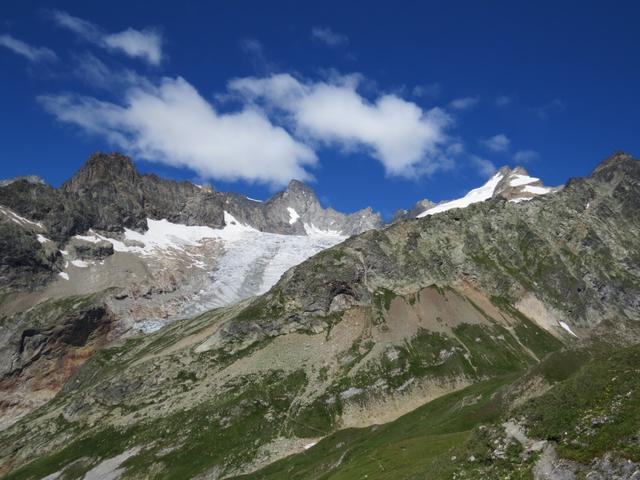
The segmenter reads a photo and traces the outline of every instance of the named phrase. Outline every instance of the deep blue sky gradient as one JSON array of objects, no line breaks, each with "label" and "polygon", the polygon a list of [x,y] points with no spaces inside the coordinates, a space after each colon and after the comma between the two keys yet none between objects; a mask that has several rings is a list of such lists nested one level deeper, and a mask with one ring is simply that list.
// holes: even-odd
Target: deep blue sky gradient
[{"label": "deep blue sky gradient", "polygon": [[[34,172],[56,186],[67,178],[96,150],[114,150],[105,140],[56,122],[35,100],[36,95],[69,91],[93,95],[97,93],[65,71],[72,55],[92,50],[90,46],[51,24],[45,10],[55,8],[94,22],[109,31],[156,26],[163,30],[165,60],[159,68],[119,57],[117,61],[144,74],[184,77],[212,102],[231,78],[275,72],[288,72],[315,79],[328,68],[343,73],[360,72],[370,83],[371,99],[381,92],[394,92],[426,109],[466,96],[479,96],[477,107],[457,115],[453,133],[464,142],[468,150],[498,165],[512,164],[515,149],[537,150],[541,158],[524,166],[551,186],[565,182],[568,177],[586,175],[597,163],[617,149],[640,155],[640,130],[636,116],[640,108],[640,2],[553,2],[443,1],[421,2],[309,2],[255,1],[209,2],[59,1],[4,0],[0,12],[0,34],[7,33],[34,45],[50,47],[62,59],[56,67],[34,65],[4,49],[0,49],[0,179]],[[364,152],[347,153],[331,148],[321,148],[313,186],[324,204],[348,212],[369,205],[389,217],[396,208],[407,207],[423,197],[436,201],[456,197],[483,182],[483,176],[469,163],[461,159],[453,170],[411,180],[386,177],[381,165]],[[309,31],[315,26],[326,26],[349,37],[348,45],[330,49],[311,40]],[[240,182],[228,183],[210,180],[217,189],[239,191],[257,199],[271,195],[268,187]],[[488,152],[478,141],[499,133],[507,134],[514,147],[511,154]],[[195,179],[194,172],[138,161],[138,168],[174,178]],[[248,38],[257,40],[264,46],[265,63],[242,51],[241,42]],[[411,94],[413,87],[437,83],[442,87],[438,96],[416,97]],[[495,107],[495,98],[506,94],[513,99],[508,108]],[[101,59],[109,54],[96,52]]]}]

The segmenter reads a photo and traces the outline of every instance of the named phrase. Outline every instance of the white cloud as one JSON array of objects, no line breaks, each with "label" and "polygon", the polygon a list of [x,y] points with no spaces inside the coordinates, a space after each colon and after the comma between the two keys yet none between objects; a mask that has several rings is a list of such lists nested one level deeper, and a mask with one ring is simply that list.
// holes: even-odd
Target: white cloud
[{"label": "white cloud", "polygon": [[0,35],[0,46],[7,48],[13,52],[26,58],[30,61],[35,63],[42,62],[53,62],[57,60],[57,55],[51,49],[44,47],[38,47],[31,45],[8,34]]},{"label": "white cloud", "polygon": [[247,56],[255,70],[265,73],[277,70],[276,64],[271,61],[266,54],[264,45],[258,40],[254,38],[242,38],[239,43],[240,48]]},{"label": "white cloud", "polygon": [[127,89],[124,101],[120,104],[102,101],[95,98],[75,95],[47,95],[39,97],[39,103],[60,121],[78,126],[90,133],[102,136],[118,147],[143,159],[191,169],[204,178],[212,178],[231,181],[239,179],[279,186],[285,184],[292,178],[308,180],[312,177],[306,169],[317,163],[316,155],[310,148],[295,140],[282,128],[275,126],[256,108],[247,107],[238,112],[221,114],[182,78],[164,78],[158,86],[138,86]]},{"label": "white cloud", "polygon": [[447,154],[453,156],[457,156],[463,154],[465,151],[464,143],[463,145],[461,142],[456,142],[449,145],[446,150]]},{"label": "white cloud", "polygon": [[382,163],[387,173],[393,176],[412,177],[449,167],[452,162],[441,151],[448,141],[446,130],[451,125],[451,119],[445,112],[437,108],[425,111],[415,104],[389,94],[380,96],[371,103],[357,92],[361,76],[353,75],[339,77],[335,76],[330,80],[317,82],[302,82],[288,74],[279,74],[261,78],[251,77],[232,80],[228,87],[248,101],[264,102],[269,108],[286,113],[286,119],[300,136],[351,150],[362,149],[369,152]]},{"label": "white cloud", "polygon": [[430,97],[434,98],[439,96],[442,91],[442,85],[437,82],[432,84],[422,85],[418,85],[414,86],[412,90],[412,94],[417,97]]},{"label": "white cloud", "polygon": [[162,38],[159,32],[151,29],[138,30],[131,28],[115,33],[108,33],[98,26],[88,21],[71,15],[66,12],[56,10],[52,12],[52,17],[55,23],[64,28],[73,32],[87,41],[106,49],[119,51],[130,57],[139,58],[153,65],[159,65],[162,59]]},{"label": "white cloud", "polygon": [[513,101],[513,97],[506,95],[503,95],[496,97],[495,102],[496,107],[505,108],[511,105]]},{"label": "white cloud", "polygon": [[330,27],[317,26],[312,28],[311,33],[311,38],[324,44],[331,47],[336,47],[348,44],[350,39],[345,35],[334,32]]},{"label": "white cloud", "polygon": [[481,140],[481,142],[484,146],[492,151],[497,152],[503,152],[509,149],[510,145],[510,140],[506,135],[501,133],[487,139]]},{"label": "white cloud", "polygon": [[103,40],[106,46],[115,49],[119,49],[129,56],[141,58],[154,65],[158,65],[161,61],[162,57],[161,47],[162,41],[160,34],[151,30],[146,30],[142,31],[129,28],[127,30],[117,33],[106,35]]},{"label": "white cloud", "polygon": [[459,110],[467,110],[472,108],[476,106],[479,102],[479,97],[464,97],[456,99],[450,102],[449,106],[454,109]]},{"label": "white cloud", "polygon": [[541,119],[545,119],[549,118],[551,114],[564,111],[566,107],[565,103],[561,99],[556,98],[539,107],[535,107],[531,110]]},{"label": "white cloud", "polygon": [[77,55],[73,55],[74,66],[73,71],[74,76],[90,85],[107,90],[120,91],[124,88],[135,86],[142,86],[151,87],[152,85],[146,78],[129,69],[118,67],[108,66],[93,54],[87,52]]},{"label": "white cloud", "polygon": [[514,156],[514,161],[517,163],[526,163],[531,162],[537,160],[540,156],[537,151],[531,150],[518,150]]},{"label": "white cloud", "polygon": [[470,158],[472,164],[481,176],[485,177],[489,177],[494,174],[497,169],[495,165],[490,161],[475,155],[471,155]]}]

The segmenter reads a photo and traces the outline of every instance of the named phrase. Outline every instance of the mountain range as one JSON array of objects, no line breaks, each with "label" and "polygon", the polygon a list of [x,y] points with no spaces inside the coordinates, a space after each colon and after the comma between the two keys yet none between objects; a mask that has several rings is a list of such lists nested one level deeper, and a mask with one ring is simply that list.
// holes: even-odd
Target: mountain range
[{"label": "mountain range", "polygon": [[637,369],[640,310],[640,162],[624,152],[613,154],[587,176],[550,189],[521,167],[500,169],[484,184],[461,198],[435,204],[425,199],[398,213],[388,225],[369,208],[347,215],[321,206],[313,190],[297,180],[264,202],[198,185],[140,174],[124,155],[98,153],[57,190],[33,175],[0,182],[0,474],[9,479],[116,478],[513,478],[558,479],[640,477],[640,410]]}]

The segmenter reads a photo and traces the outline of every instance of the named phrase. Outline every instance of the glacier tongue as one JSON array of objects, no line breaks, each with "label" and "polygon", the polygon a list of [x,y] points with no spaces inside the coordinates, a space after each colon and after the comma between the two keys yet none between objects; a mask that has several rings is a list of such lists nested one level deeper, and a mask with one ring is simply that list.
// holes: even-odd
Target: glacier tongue
[{"label": "glacier tongue", "polygon": [[216,270],[211,273],[211,283],[203,287],[181,313],[183,315],[194,315],[210,309],[231,304],[243,299],[265,292],[275,284],[286,270],[300,263],[309,257],[346,239],[344,236],[316,234],[312,236],[298,236],[267,233],[255,230],[244,232],[240,235],[224,240],[224,254],[219,258]]},{"label": "glacier tongue", "polygon": [[[181,285],[185,296],[176,309],[167,318],[153,318],[137,321],[136,328],[147,333],[155,331],[172,320],[198,314],[210,309],[225,306],[267,291],[278,281],[284,272],[322,250],[341,242],[347,238],[336,231],[322,230],[312,225],[304,225],[307,235],[290,235],[263,232],[242,223],[225,211],[225,227],[220,229],[203,226],[189,226],[162,220],[147,219],[148,230],[142,233],[126,229],[122,240],[111,238],[90,230],[86,235],[77,235],[76,238],[94,243],[103,240],[111,241],[116,252],[136,255],[148,265],[154,265],[154,271],[180,268],[208,270],[204,275],[204,280],[191,286]],[[75,260],[74,266],[79,267],[79,262]],[[220,246],[212,250],[211,245]]]}]

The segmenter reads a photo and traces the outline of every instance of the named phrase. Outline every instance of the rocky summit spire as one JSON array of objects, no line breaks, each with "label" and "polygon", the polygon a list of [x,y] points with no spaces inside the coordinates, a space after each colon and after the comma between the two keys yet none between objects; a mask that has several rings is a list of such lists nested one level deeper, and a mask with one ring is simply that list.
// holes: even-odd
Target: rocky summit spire
[{"label": "rocky summit spire", "polygon": [[63,185],[63,189],[67,191],[79,191],[96,185],[100,183],[116,183],[115,187],[124,184],[133,185],[139,182],[141,177],[130,158],[117,152],[111,153],[96,152],[92,154],[82,167]]}]

